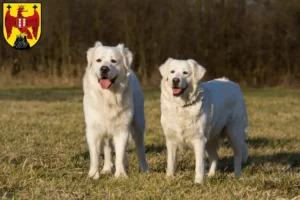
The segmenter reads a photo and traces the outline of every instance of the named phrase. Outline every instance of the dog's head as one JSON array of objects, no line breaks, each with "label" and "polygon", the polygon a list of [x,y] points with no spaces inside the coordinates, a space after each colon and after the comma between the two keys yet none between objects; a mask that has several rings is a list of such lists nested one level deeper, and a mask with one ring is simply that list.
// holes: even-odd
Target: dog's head
[{"label": "dog's head", "polygon": [[119,82],[119,80],[123,80],[125,76],[126,77],[132,62],[133,57],[131,53],[128,48],[125,48],[123,44],[120,44],[115,47],[103,46],[101,42],[96,42],[94,47],[90,48],[87,52],[87,56],[88,66],[97,77],[98,82],[103,89],[107,89],[111,87],[111,85]]},{"label": "dog's head", "polygon": [[187,60],[177,60],[170,58],[165,62],[165,63],[161,65],[159,69],[164,81],[167,83],[167,87],[171,88],[172,90],[173,96],[179,96],[183,95],[188,88],[192,86],[194,87],[203,77],[206,71],[204,68],[195,61],[191,59]]}]

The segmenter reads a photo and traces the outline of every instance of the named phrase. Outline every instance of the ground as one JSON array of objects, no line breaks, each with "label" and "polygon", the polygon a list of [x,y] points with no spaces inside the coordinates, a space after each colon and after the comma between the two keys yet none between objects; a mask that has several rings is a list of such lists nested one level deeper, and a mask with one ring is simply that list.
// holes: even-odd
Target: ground
[{"label": "ground", "polygon": [[249,115],[250,126],[247,143],[249,147],[250,161],[243,169],[242,177],[238,179],[233,177],[233,167],[232,150],[225,141],[218,153],[221,158],[216,176],[206,179],[203,185],[194,184],[194,156],[192,151],[186,151],[179,156],[175,178],[168,179],[165,177],[166,161],[166,147],[160,123],[160,103],[159,99],[160,91],[156,89],[144,89],[145,99],[145,110],[147,123],[146,138],[145,138],[147,158],[151,172],[144,174],[138,173],[137,160],[134,150],[134,144],[128,148],[129,165],[128,172],[130,178],[117,180],[112,176],[106,175],[95,181],[87,178],[89,163],[88,150],[85,135],[82,102],[82,92],[80,88],[8,88],[0,87],[0,198],[5,199],[147,199],[262,199],[291,198],[300,199],[300,90],[268,89],[243,89]]}]

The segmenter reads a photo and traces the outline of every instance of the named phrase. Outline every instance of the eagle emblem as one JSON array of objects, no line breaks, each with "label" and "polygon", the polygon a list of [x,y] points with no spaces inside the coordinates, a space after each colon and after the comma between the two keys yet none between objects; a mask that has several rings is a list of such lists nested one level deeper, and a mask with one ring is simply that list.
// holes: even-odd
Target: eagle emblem
[{"label": "eagle emblem", "polygon": [[40,37],[41,31],[41,3],[3,3],[3,21],[4,29],[3,33],[6,40],[10,45],[16,49],[22,50],[30,48],[36,44]]}]

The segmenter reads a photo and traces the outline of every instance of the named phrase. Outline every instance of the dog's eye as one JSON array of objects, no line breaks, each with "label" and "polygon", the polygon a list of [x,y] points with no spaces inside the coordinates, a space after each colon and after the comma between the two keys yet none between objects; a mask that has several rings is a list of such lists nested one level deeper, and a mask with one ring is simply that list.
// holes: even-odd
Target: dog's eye
[{"label": "dog's eye", "polygon": [[186,71],[184,71],[183,74],[186,75],[189,73]]},{"label": "dog's eye", "polygon": [[98,62],[99,62],[103,61],[100,59],[95,60]]},{"label": "dog's eye", "polygon": [[171,73],[174,73],[176,71],[172,70]]},{"label": "dog's eye", "polygon": [[111,61],[112,63],[116,63],[117,61],[113,59]]}]

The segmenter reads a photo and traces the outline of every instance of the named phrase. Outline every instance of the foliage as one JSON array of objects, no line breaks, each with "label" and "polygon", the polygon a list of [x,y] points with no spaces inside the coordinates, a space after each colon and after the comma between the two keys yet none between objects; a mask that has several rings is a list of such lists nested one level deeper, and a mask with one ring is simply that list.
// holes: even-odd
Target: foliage
[{"label": "foliage", "polygon": [[[300,54],[300,1],[296,0],[200,0],[96,0],[50,1],[42,0],[43,9],[42,20],[42,37],[36,46],[29,51],[17,51],[6,45],[4,40],[0,40],[0,56],[2,71],[9,71],[16,80],[26,74],[33,74],[33,78],[42,79],[48,79],[57,78],[69,81],[73,79],[80,80],[86,64],[86,51],[97,39],[110,46],[123,43],[131,49],[135,55],[133,67],[144,84],[159,84],[158,66],[164,62],[168,57],[183,59],[193,58],[208,69],[207,79],[223,76],[226,76],[233,80],[246,85],[259,86],[289,85],[298,83],[300,76],[300,62],[298,58]],[[3,78],[7,78],[7,73],[2,73]],[[23,81],[31,81],[30,77]]]}]

